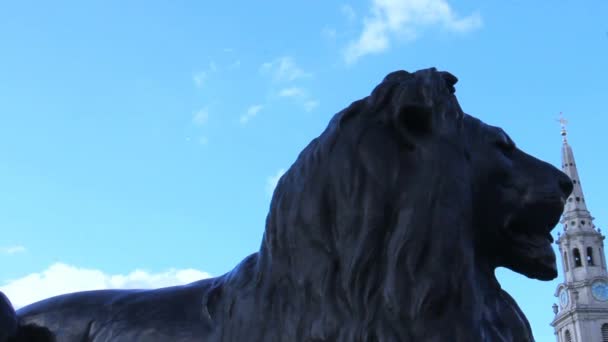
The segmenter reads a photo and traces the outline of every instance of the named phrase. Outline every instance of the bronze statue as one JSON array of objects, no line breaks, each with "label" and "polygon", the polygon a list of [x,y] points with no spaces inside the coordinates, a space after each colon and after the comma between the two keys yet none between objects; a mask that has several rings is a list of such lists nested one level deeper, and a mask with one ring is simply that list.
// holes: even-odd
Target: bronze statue
[{"label": "bronze statue", "polygon": [[558,276],[550,232],[559,221],[566,198],[572,190],[571,180],[558,169],[521,151],[502,129],[488,125],[462,111],[455,96],[456,76],[432,68],[411,73],[402,70],[390,74],[368,95],[335,115],[324,132],[307,146],[279,182],[274,193],[260,250],[246,258],[226,275],[185,285],[151,290],[103,290],[61,295],[18,309],[19,323],[47,327],[60,342],[105,341],[203,341],[207,342],[366,341],[463,341],[521,342],[534,341],[528,321],[513,299],[501,288],[493,273],[500,265],[533,279],[550,280]]}]

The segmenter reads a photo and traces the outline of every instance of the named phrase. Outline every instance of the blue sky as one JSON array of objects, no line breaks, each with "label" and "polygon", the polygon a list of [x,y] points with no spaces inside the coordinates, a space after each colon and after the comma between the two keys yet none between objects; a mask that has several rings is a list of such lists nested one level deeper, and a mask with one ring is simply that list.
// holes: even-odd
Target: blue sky
[{"label": "blue sky", "polygon": [[[605,101],[608,96],[608,2],[503,1],[367,0],[363,1],[284,2],[98,1],[13,2],[0,5],[0,270],[0,287],[19,303],[27,302],[31,296],[92,287],[158,286],[226,272],[260,245],[273,182],[283,169],[288,168],[302,148],[324,129],[332,115],[357,99],[366,96],[387,73],[400,69],[412,71],[433,66],[459,76],[457,95],[464,110],[506,130],[523,150],[559,166],[560,160],[559,111],[569,119],[569,140],[573,146],[589,207],[600,229],[608,222],[608,184],[604,178],[608,166],[605,137],[608,126]],[[555,341],[551,326],[553,293],[559,281],[541,282],[499,269],[500,281],[526,312],[539,342]]]}]

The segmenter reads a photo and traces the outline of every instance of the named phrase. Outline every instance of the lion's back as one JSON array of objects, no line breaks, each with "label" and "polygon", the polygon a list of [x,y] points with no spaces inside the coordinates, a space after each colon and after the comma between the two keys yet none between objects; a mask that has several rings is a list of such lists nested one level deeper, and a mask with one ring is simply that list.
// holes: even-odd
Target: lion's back
[{"label": "lion's back", "polygon": [[22,325],[32,324],[48,328],[56,337],[58,341],[118,341],[178,341],[213,341],[213,326],[205,321],[201,305],[204,296],[209,290],[211,284],[210,280],[204,280],[185,285],[149,290],[105,290],[81,292],[54,297],[22,308],[17,312]]}]

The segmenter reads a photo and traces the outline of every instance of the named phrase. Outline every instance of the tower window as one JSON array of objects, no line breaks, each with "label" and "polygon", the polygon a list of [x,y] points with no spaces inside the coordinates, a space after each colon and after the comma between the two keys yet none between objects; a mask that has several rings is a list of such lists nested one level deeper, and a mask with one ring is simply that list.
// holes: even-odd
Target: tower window
[{"label": "tower window", "polygon": [[594,265],[593,258],[593,251],[591,247],[587,247],[587,265],[593,266]]},{"label": "tower window", "polygon": [[581,222],[581,225],[585,225],[585,221],[583,219]]},{"label": "tower window", "polygon": [[571,334],[569,330],[566,330],[564,336],[564,338],[565,342],[572,342],[572,338]]},{"label": "tower window", "polygon": [[580,201],[580,197],[576,197],[576,201],[579,202]]},{"label": "tower window", "polygon": [[602,342],[608,342],[608,324],[604,324],[601,326]]},{"label": "tower window", "polygon": [[575,184],[578,182],[575,180],[571,181]]},{"label": "tower window", "polygon": [[574,248],[573,251],[573,255],[574,259],[575,267],[581,267],[582,265],[582,263],[580,253],[578,249],[576,248]]}]

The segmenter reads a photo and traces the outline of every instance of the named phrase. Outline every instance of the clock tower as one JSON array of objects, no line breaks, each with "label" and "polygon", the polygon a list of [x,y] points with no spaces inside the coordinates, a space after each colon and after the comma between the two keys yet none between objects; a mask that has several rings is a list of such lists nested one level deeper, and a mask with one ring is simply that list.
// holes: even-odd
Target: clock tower
[{"label": "clock tower", "polygon": [[551,324],[554,328],[558,342],[608,342],[608,275],[603,243],[605,237],[593,223],[594,219],[587,208],[577,168],[572,149],[566,138],[565,120],[561,118],[563,143],[562,148],[562,170],[572,179],[574,187],[571,195],[567,200],[562,218],[563,234],[558,233],[557,243],[561,257],[564,278],[562,283],[558,285],[555,294],[560,305],[554,304],[553,309],[555,316]]}]

